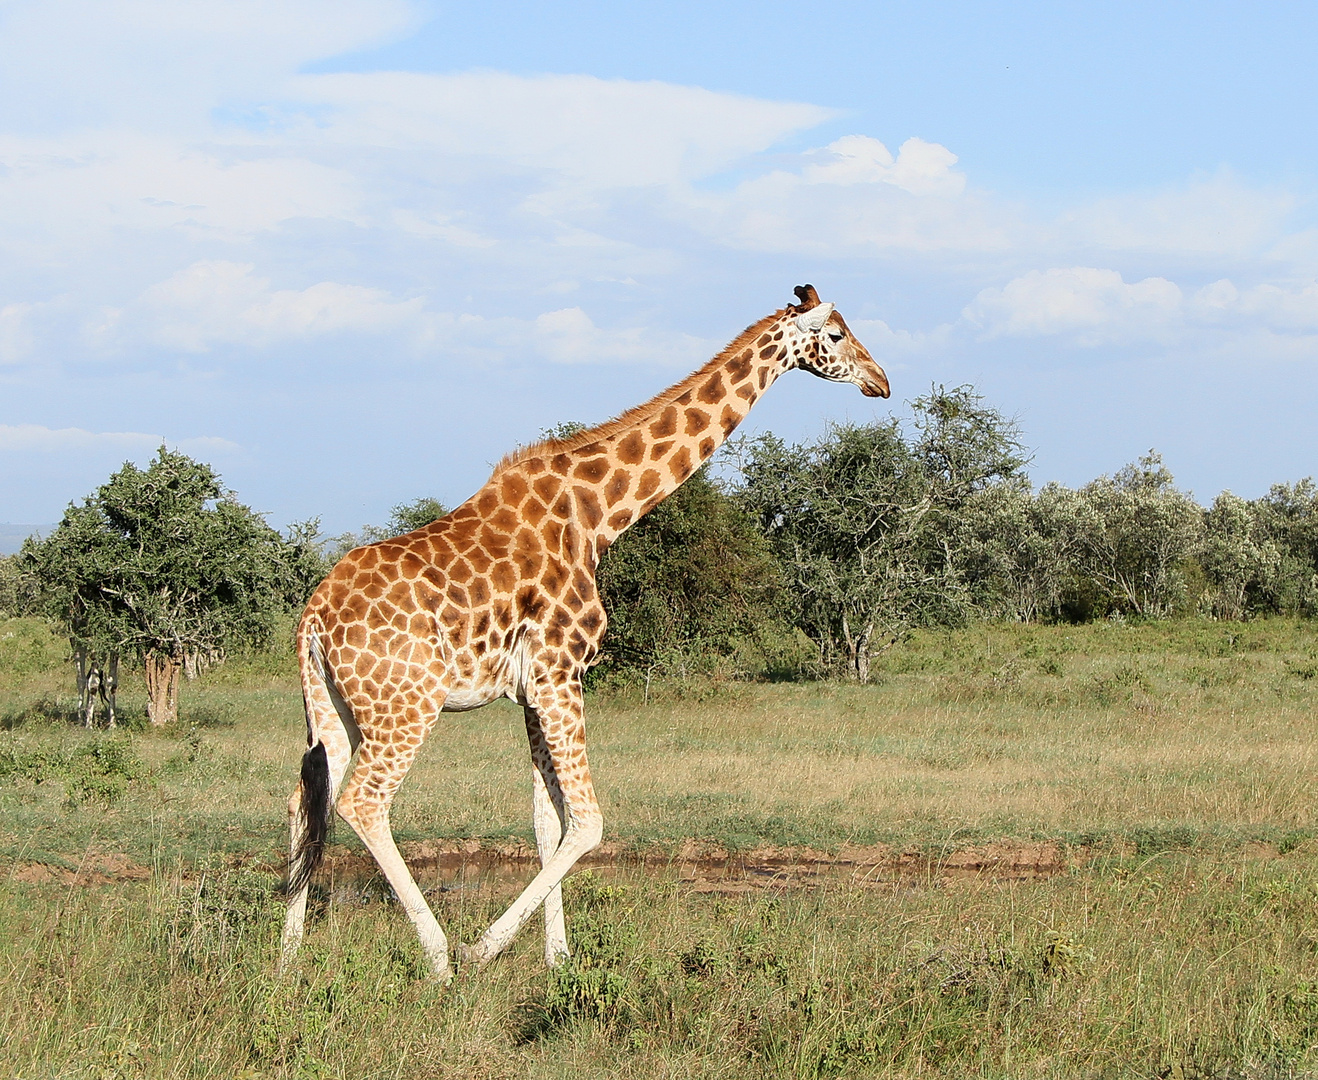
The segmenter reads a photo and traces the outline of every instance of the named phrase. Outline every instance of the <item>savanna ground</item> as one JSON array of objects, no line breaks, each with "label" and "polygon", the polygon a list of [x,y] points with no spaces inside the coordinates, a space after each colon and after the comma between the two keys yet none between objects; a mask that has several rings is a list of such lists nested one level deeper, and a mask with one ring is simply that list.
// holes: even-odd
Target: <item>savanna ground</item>
[{"label": "savanna ground", "polygon": [[[986,626],[918,635],[881,658],[874,686],[679,682],[588,699],[591,757],[609,835],[610,864],[574,876],[565,889],[574,960],[548,973],[534,922],[500,961],[441,990],[427,980],[412,930],[344,827],[317,891],[306,946],[290,972],[276,972],[285,804],[303,748],[300,697],[287,655],[235,660],[184,688],[176,730],[144,730],[142,693],[131,677],[122,698],[129,731],[90,734],[68,724],[72,677],[60,644],[36,621],[0,623],[0,993],[5,1068],[12,1077],[728,1077],[835,1076],[1279,1078],[1318,1075],[1318,806],[1314,792],[1318,625],[1276,620],[1234,625],[1205,622],[1067,627]],[[437,850],[525,851],[529,836],[529,773],[520,710],[505,704],[443,718],[396,804],[394,827],[451,938],[472,941],[531,872],[529,863],[466,878],[444,872]],[[780,870],[741,881],[739,865]]]}]

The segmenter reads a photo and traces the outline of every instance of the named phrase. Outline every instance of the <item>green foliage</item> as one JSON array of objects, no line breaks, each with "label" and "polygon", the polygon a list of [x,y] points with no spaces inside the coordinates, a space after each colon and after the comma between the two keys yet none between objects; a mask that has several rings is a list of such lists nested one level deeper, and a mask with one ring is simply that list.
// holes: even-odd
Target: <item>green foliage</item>
[{"label": "green foliage", "polygon": [[1251,610],[1309,616],[1318,615],[1318,487],[1310,477],[1293,485],[1283,484],[1274,485],[1267,496],[1252,503],[1251,507],[1257,517],[1261,543],[1272,545],[1280,555],[1275,572],[1269,579],[1252,581],[1247,588]]},{"label": "green foliage", "polygon": [[1277,595],[1283,556],[1282,551],[1267,530],[1268,509],[1266,502],[1250,502],[1224,490],[1204,516],[1204,537],[1198,559],[1206,586],[1200,602],[1207,612],[1218,618],[1239,619]]},{"label": "green foliage", "polygon": [[73,807],[88,801],[110,803],[122,798],[130,783],[142,775],[144,767],[128,738],[97,738],[71,750],[44,748],[30,748],[11,739],[0,744],[0,779],[22,779],[38,785],[51,781],[61,781],[65,786],[67,806]]},{"label": "green foliage", "polygon": [[398,535],[421,528],[445,516],[449,511],[439,500],[432,497],[421,497],[409,503],[400,503],[393,508],[390,519],[386,526],[391,535]]},{"label": "green foliage", "polygon": [[914,432],[908,436],[896,419],[863,426],[838,425],[812,445],[789,446],[770,434],[742,445],[741,502],[756,518],[785,568],[800,628],[815,642],[824,669],[842,671],[864,683],[874,655],[900,638],[908,626],[959,622],[975,612],[974,594],[963,571],[962,553],[952,540],[963,530],[966,506],[997,486],[1021,483],[1025,458],[1015,426],[966,386],[949,390],[938,388],[914,402]]},{"label": "green foliage", "polygon": [[1153,450],[1136,464],[1127,465],[1112,477],[1099,477],[1081,491],[1089,514],[1081,520],[1081,572],[1107,590],[1114,609],[1141,616],[1164,617],[1183,605],[1187,589],[1182,564],[1200,548],[1203,526],[1202,512],[1190,496],[1175,488],[1172,475]]},{"label": "green foliage", "polygon": [[1034,494],[1024,484],[1004,483],[989,486],[971,496],[962,508],[957,531],[958,560],[977,611],[983,616],[1033,621],[1058,615],[1069,601],[1073,603],[1077,590],[1077,561],[1090,516],[1082,495],[1054,482]]},{"label": "green foliage", "polygon": [[747,514],[710,479],[707,468],[702,468],[648,515],[622,535],[601,560],[597,578],[609,621],[603,652],[615,667],[636,671],[706,670],[721,659],[751,652],[757,673],[781,651],[777,643],[791,632],[778,613],[783,584],[779,568],[765,538]]},{"label": "green foliage", "polygon": [[311,540],[315,525],[298,526],[288,541],[222,487],[211,467],[162,447],[146,471],[127,463],[80,506],[70,505],[57,529],[47,539],[26,541],[21,559],[39,583],[44,606],[75,642],[101,654],[112,651],[142,657],[156,653],[181,662],[186,655],[216,656],[237,645],[269,641],[277,616],[306,597],[322,569]]},{"label": "green foliage", "polygon": [[16,555],[0,556],[0,619],[21,617],[40,613],[41,608],[38,582],[28,566]]},{"label": "green foliage", "polygon": [[436,498],[424,496],[409,502],[399,503],[392,508],[390,517],[384,526],[364,525],[359,532],[346,532],[331,538],[325,544],[327,563],[326,570],[354,548],[398,536],[423,527],[443,517],[448,513],[448,509]]}]

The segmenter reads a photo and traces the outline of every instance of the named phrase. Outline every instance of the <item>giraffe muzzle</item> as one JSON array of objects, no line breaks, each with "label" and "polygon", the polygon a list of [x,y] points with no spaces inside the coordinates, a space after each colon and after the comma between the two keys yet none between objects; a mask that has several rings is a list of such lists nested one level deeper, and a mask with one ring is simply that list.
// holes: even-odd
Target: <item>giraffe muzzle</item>
[{"label": "giraffe muzzle", "polygon": [[890,394],[890,388],[888,380],[882,369],[878,369],[877,374],[866,379],[861,386],[862,393],[867,397],[888,398]]}]

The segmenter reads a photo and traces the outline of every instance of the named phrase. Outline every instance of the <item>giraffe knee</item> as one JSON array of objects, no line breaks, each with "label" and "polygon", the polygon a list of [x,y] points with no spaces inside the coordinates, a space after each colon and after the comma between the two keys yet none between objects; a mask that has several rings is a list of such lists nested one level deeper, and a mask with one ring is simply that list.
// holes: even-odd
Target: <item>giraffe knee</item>
[{"label": "giraffe knee", "polygon": [[599,846],[602,840],[603,828],[601,815],[595,814],[578,820],[574,820],[569,827],[569,832],[572,836],[574,846],[579,846],[583,852],[590,852]]}]

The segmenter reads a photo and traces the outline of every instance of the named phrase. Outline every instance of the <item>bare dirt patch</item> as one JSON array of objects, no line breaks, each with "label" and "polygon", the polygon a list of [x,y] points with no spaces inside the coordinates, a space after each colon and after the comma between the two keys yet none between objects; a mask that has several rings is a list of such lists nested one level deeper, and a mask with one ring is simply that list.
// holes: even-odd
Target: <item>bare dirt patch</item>
[{"label": "bare dirt patch", "polygon": [[[1079,866],[1090,858],[1090,849],[1051,842],[1000,842],[941,851],[903,850],[886,845],[845,846],[835,851],[766,847],[733,853],[715,844],[689,840],[673,851],[638,851],[618,843],[606,843],[579,862],[577,872],[587,870],[607,878],[643,875],[668,878],[695,892],[728,895],[779,889],[809,889],[825,884],[849,884],[861,887],[942,885],[957,881],[1005,882],[1046,878]],[[469,840],[406,842],[400,848],[419,885],[429,893],[468,891],[494,894],[515,893],[535,874],[539,864],[533,847],[521,842],[485,843]],[[59,862],[26,861],[10,865],[9,880],[31,884],[107,885],[148,879],[152,871],[122,853],[99,853]],[[318,879],[329,884],[331,892],[388,891],[378,867],[367,852],[331,844]],[[284,866],[262,857],[235,856],[230,863],[282,875]]]},{"label": "bare dirt patch", "polygon": [[151,875],[150,869],[135,862],[125,853],[90,854],[76,864],[62,865],[33,861],[17,863],[10,869],[10,881],[32,884],[104,885],[149,879]]},{"label": "bare dirt patch", "polygon": [[[689,840],[674,852],[639,852],[616,843],[606,843],[579,862],[577,868],[608,877],[642,874],[670,877],[696,893],[734,894],[777,889],[797,889],[847,883],[862,887],[933,885],[959,880],[1010,881],[1046,878],[1083,864],[1090,856],[1089,849],[1050,842],[1013,844],[1002,842],[939,852],[896,849],[886,845],[846,846],[833,852],[801,848],[766,847],[734,853],[715,845]],[[451,842],[427,841],[401,844],[401,850],[419,885],[429,892],[467,891],[514,892],[532,878],[539,863],[530,845],[515,843],[484,845],[475,840]],[[351,888],[381,876],[369,854],[333,845],[326,851],[325,872],[338,888]]]}]

